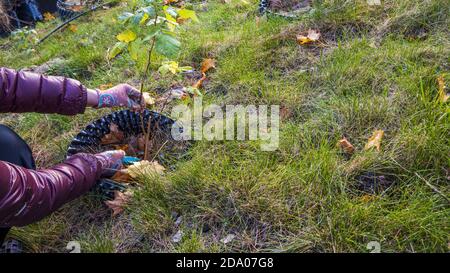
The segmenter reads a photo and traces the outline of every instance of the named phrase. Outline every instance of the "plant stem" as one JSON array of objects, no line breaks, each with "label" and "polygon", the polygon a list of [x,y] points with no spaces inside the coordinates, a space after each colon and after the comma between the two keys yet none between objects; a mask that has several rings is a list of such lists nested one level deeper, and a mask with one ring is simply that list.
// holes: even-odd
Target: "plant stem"
[{"label": "plant stem", "polygon": [[[148,77],[148,73],[151,66],[151,59],[154,47],[155,47],[156,40],[156,36],[152,37],[152,42],[150,48],[148,52],[148,56],[146,65],[144,73],[142,79],[141,77],[140,91],[141,95],[140,100],[140,105],[141,103],[143,98],[143,94],[144,86]],[[149,117],[147,126],[147,130],[146,132],[144,127],[143,120],[143,116],[142,118],[142,125],[143,133],[145,133],[145,137],[144,156],[144,160],[147,160],[148,156],[148,146],[150,135],[150,125],[151,121]],[[156,27],[157,23],[157,18],[158,18],[156,10],[157,10],[156,6],[154,4],[155,12],[154,24]]]}]

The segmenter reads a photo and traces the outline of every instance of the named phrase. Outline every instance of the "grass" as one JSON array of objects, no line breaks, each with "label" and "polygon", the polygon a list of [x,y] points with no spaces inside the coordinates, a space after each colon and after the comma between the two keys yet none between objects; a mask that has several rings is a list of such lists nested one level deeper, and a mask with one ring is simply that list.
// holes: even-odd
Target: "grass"
[{"label": "grass", "polygon": [[[449,137],[449,105],[437,102],[437,77],[443,73],[449,83],[449,7],[445,1],[383,1],[382,7],[370,7],[363,1],[313,0],[313,11],[295,20],[274,16],[256,20],[256,0],[247,5],[237,0],[229,4],[210,0],[204,5],[194,4],[202,23],[185,25],[182,30],[183,49],[178,62],[198,68],[203,57],[215,58],[218,64],[204,89],[206,101],[221,104],[280,104],[290,113],[281,121],[280,148],[274,152],[262,152],[256,142],[222,141],[197,141],[189,152],[189,156],[164,176],[144,178],[125,214],[114,218],[92,193],[69,204],[44,220],[24,228],[14,228],[11,234],[24,242],[28,251],[64,251],[68,241],[79,241],[85,252],[220,252],[224,251],[349,252],[367,252],[366,246],[369,241],[380,241],[382,252],[448,252],[450,224],[448,202],[425,183],[424,178],[448,197]],[[15,49],[12,40],[2,40],[10,49],[0,51],[0,65],[16,68],[37,65],[56,57],[63,57],[68,62],[51,73],[77,78],[88,86],[95,87],[106,83],[135,82],[138,76],[133,74],[127,59],[121,57],[110,63],[105,60],[107,48],[114,44],[114,36],[122,29],[114,18],[127,7],[120,6],[100,11],[77,22],[78,32],[63,31],[36,48],[34,52]],[[44,167],[63,160],[65,148],[73,135],[91,120],[105,113],[88,110],[85,115],[74,117],[35,114],[3,115],[0,120],[16,129],[32,146],[39,166]],[[367,194],[356,190],[357,177],[365,171],[387,176],[395,184],[382,193]],[[300,47],[295,40],[295,35],[310,28],[321,29],[326,47]],[[381,152],[362,150],[374,129],[385,130]],[[350,159],[343,155],[335,143],[345,135],[358,150]],[[180,79],[160,77],[151,83],[152,90],[165,89]],[[48,22],[37,27],[38,34],[44,34],[55,22]],[[172,236],[180,229],[184,235],[180,243],[173,243]],[[230,233],[237,237],[227,245],[219,241]],[[174,222],[180,215],[183,219],[178,227]]]}]

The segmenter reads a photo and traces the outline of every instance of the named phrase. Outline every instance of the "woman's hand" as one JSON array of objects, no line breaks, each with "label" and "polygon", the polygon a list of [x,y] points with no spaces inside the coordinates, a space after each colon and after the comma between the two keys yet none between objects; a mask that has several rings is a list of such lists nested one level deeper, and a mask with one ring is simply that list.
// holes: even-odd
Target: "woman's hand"
[{"label": "woman's hand", "polygon": [[125,155],[125,152],[121,150],[116,150],[112,151],[108,151],[101,153],[95,155],[100,162],[102,166],[102,176],[105,177],[109,177],[113,176],[116,172],[122,168],[122,161]]},{"label": "woman's hand", "polygon": [[88,105],[95,108],[118,107],[128,107],[134,110],[138,110],[145,107],[145,102],[144,98],[141,98],[141,93],[137,89],[130,85],[126,84],[119,84],[119,85],[103,91],[88,89]]}]

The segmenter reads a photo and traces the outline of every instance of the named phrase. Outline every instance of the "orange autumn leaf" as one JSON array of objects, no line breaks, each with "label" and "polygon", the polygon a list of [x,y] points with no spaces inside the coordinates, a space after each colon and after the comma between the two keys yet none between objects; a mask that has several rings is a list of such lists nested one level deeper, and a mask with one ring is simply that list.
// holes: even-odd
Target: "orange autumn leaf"
[{"label": "orange autumn leaf", "polygon": [[126,169],[122,170],[120,170],[115,173],[111,178],[111,179],[115,181],[128,183],[129,182],[132,180],[132,177],[131,177]]},{"label": "orange autumn leaf", "polygon": [[343,139],[339,140],[338,145],[341,149],[343,149],[345,153],[349,154],[353,154],[355,150],[354,146],[344,137]]},{"label": "orange autumn leaf", "polygon": [[377,151],[380,151],[381,141],[384,135],[384,131],[382,130],[375,130],[373,133],[373,134],[369,139],[365,147],[365,150],[368,150],[375,147]]},{"label": "orange autumn leaf", "polygon": [[445,80],[443,76],[444,75],[440,75],[437,80],[438,81],[439,91],[439,101],[444,103],[445,101],[446,103],[450,96],[448,93],[447,95],[446,89]]},{"label": "orange autumn leaf", "polygon": [[202,73],[206,73],[208,71],[213,68],[216,68],[216,61],[214,59],[208,58],[206,59],[204,59],[201,65],[201,71]]},{"label": "orange autumn leaf", "polygon": [[164,0],[164,5],[169,5],[169,4],[178,2],[178,0]]},{"label": "orange autumn leaf", "polygon": [[197,82],[191,87],[196,88],[198,89],[202,87],[203,83],[206,79],[207,78],[205,73],[202,73],[202,78],[197,81]]},{"label": "orange autumn leaf", "polygon": [[115,194],[115,196],[114,200],[109,201],[105,201],[105,203],[113,212],[113,216],[115,216],[123,212],[124,208],[131,199],[132,195],[132,192],[127,192],[123,193],[119,191],[115,191],[114,196]]}]

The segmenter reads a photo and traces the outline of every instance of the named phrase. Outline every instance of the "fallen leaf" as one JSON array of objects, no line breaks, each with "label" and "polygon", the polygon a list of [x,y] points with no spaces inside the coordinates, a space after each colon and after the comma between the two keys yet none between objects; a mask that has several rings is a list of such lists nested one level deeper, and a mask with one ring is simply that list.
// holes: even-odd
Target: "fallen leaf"
[{"label": "fallen leaf", "polygon": [[49,12],[45,12],[43,16],[44,16],[44,21],[45,21],[47,22],[55,19],[55,16]]},{"label": "fallen leaf", "polygon": [[131,191],[125,192],[123,193],[119,191],[115,191],[114,194],[114,200],[109,201],[105,201],[105,203],[109,208],[113,210],[113,216],[115,216],[123,212],[124,208],[131,199],[132,195],[133,195]]},{"label": "fallen leaf", "polygon": [[143,98],[146,104],[147,105],[151,105],[155,104],[155,99],[148,93],[143,93]]},{"label": "fallen leaf", "polygon": [[156,174],[160,175],[164,174],[165,168],[157,162],[156,161],[150,162],[146,160],[142,160],[144,161],[137,162],[127,168],[128,173],[132,178],[136,178],[140,176],[151,176]]},{"label": "fallen leaf", "polygon": [[137,146],[138,150],[142,151],[142,153],[145,149],[145,144],[146,142],[144,136],[142,136],[138,138],[137,141]]},{"label": "fallen leaf", "polygon": [[198,89],[202,87],[203,83],[206,79],[207,78],[205,73],[202,73],[202,78],[197,81],[193,86],[192,84],[192,87]]},{"label": "fallen leaf", "polygon": [[128,169],[123,169],[125,170],[120,170],[115,173],[110,179],[119,182],[123,182],[127,183],[131,181],[132,179],[132,178],[129,174],[127,170]]},{"label": "fallen leaf", "polygon": [[79,12],[83,9],[83,5],[72,5],[74,6],[69,6],[68,8],[73,11],[78,12]]},{"label": "fallen leaf", "polygon": [[109,83],[107,84],[103,84],[99,86],[99,89],[102,90],[106,90],[114,86],[112,85],[114,84]]},{"label": "fallen leaf", "polygon": [[376,130],[372,133],[374,134],[369,138],[368,142],[365,147],[365,150],[368,150],[374,147],[375,147],[377,151],[381,151],[380,150],[381,141],[384,135],[384,131],[382,130]]},{"label": "fallen leaf", "polygon": [[178,0],[164,0],[164,5],[169,5],[169,4],[178,2]]},{"label": "fallen leaf", "polygon": [[285,120],[291,118],[293,115],[292,111],[287,107],[283,105],[280,108],[280,116],[281,120]]},{"label": "fallen leaf", "polygon": [[341,149],[343,149],[345,153],[349,154],[353,154],[355,149],[353,145],[345,138],[342,138],[344,139],[339,140],[338,144]]},{"label": "fallen leaf", "polygon": [[310,29],[308,32],[306,36],[302,35],[298,35],[297,38],[297,42],[301,45],[309,44],[312,43],[317,42],[320,38],[321,35],[319,31]]},{"label": "fallen leaf", "polygon": [[125,138],[125,136],[123,132],[119,130],[119,128],[116,124],[112,123],[111,123],[109,129],[110,127],[110,133],[103,136],[102,140],[101,138],[101,143],[102,145],[117,144],[122,143],[122,142]]},{"label": "fallen leaf", "polygon": [[213,68],[216,68],[216,63],[215,59],[207,58],[208,59],[204,59],[201,65],[201,71],[202,73],[206,73],[208,71]]},{"label": "fallen leaf", "polygon": [[376,200],[376,196],[370,194],[366,194],[362,196],[361,195],[360,199],[362,202],[367,203],[371,202],[372,201]]},{"label": "fallen leaf", "polygon": [[445,79],[444,79],[443,75],[442,75],[438,77],[437,82],[438,80],[439,92],[439,101],[442,102],[447,102],[450,96],[446,91]]},{"label": "fallen leaf", "polygon": [[78,28],[78,26],[74,24],[70,24],[68,27],[71,32],[77,32]]}]

